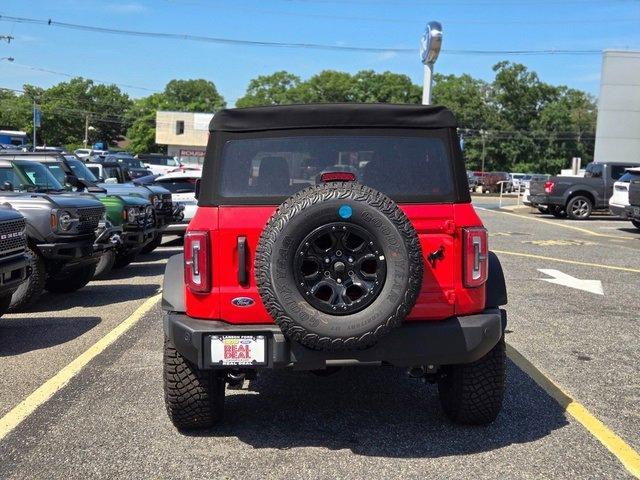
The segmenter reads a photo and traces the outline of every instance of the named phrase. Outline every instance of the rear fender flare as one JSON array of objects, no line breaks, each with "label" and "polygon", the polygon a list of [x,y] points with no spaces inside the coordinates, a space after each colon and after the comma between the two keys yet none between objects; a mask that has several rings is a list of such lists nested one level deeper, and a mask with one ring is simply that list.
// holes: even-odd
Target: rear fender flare
[{"label": "rear fender flare", "polygon": [[163,310],[180,313],[186,313],[185,299],[184,268],[184,254],[178,254],[169,258],[166,265],[163,283],[162,300],[161,305]]},{"label": "rear fender flare", "polygon": [[505,305],[508,303],[506,284],[502,267],[500,261],[495,253],[490,251],[488,257],[488,277],[486,285],[485,304],[485,308],[494,308]]}]

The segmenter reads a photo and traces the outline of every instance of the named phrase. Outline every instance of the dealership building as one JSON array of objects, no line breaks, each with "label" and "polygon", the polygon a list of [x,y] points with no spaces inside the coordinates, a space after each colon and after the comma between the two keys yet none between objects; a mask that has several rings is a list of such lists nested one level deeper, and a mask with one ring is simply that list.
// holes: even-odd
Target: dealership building
[{"label": "dealership building", "polygon": [[157,144],[166,146],[168,155],[178,157],[182,163],[199,164],[203,163],[209,132],[209,124],[213,116],[213,113],[204,113],[165,111],[157,111],[156,116],[156,133],[155,140]]},{"label": "dealership building", "polygon": [[640,163],[640,51],[624,51],[604,50],[603,57],[600,91],[598,102],[598,112],[594,158],[596,162],[625,162]]}]

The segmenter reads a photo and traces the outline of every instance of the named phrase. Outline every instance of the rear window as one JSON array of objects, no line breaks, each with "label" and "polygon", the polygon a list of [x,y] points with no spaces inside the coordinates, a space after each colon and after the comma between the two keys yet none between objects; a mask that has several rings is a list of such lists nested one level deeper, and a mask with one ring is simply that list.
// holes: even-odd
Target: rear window
[{"label": "rear window", "polygon": [[191,193],[195,192],[196,178],[186,178],[182,179],[170,179],[157,181],[156,183],[160,186],[167,189],[172,193]]},{"label": "rear window", "polygon": [[634,182],[640,180],[640,172],[626,172],[625,174],[621,176],[618,180],[620,182],[628,183],[634,181]]},{"label": "rear window", "polygon": [[454,186],[452,168],[446,137],[383,135],[354,135],[328,136],[320,135],[247,138],[226,141],[222,150],[221,167],[218,186],[219,196],[226,198],[247,198],[266,199],[287,197],[304,188],[321,183],[321,174],[328,172],[349,172],[355,175],[357,181],[383,192],[397,201],[452,201],[454,197]]}]

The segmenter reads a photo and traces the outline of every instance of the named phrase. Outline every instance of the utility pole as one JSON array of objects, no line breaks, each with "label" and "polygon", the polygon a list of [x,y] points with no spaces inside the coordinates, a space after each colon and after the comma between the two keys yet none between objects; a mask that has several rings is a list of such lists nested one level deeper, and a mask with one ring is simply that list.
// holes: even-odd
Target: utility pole
[{"label": "utility pole", "polygon": [[33,146],[34,152],[37,145],[37,133],[36,135],[38,121],[37,123],[37,111],[35,97],[33,100]]},{"label": "utility pole", "polygon": [[420,40],[420,52],[421,60],[424,66],[423,92],[422,105],[429,105],[431,102],[431,90],[433,78],[433,68],[440,51],[442,43],[442,27],[439,22],[433,21],[427,23],[425,31]]},{"label": "utility pole", "polygon": [[483,130],[480,130],[481,137],[482,141],[482,150],[481,159],[482,163],[481,168],[481,172],[482,178],[484,178],[485,164],[486,141],[486,137],[485,135],[487,132]]},{"label": "utility pole", "polygon": [[85,131],[83,144],[86,149],[88,144],[89,122],[89,114],[86,114],[85,117]]}]

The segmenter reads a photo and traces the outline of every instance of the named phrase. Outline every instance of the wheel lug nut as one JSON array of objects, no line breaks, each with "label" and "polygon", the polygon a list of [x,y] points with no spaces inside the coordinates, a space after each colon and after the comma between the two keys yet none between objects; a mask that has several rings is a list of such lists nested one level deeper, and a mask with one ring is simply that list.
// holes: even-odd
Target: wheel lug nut
[{"label": "wheel lug nut", "polygon": [[341,250],[337,250],[336,252],[336,256],[340,257],[341,255],[342,257],[342,252]]},{"label": "wheel lug nut", "polygon": [[326,257],[324,260],[326,264],[330,263],[330,258]]},{"label": "wheel lug nut", "polygon": [[354,276],[354,271],[350,270],[348,273],[349,276]]},{"label": "wheel lug nut", "polygon": [[342,283],[342,281],[339,277],[337,280],[337,283]]},{"label": "wheel lug nut", "polygon": [[348,262],[353,263],[354,259],[351,257],[349,257],[348,260]]},{"label": "wheel lug nut", "polygon": [[330,272],[329,271],[325,271],[324,274],[327,278],[328,277],[330,276]]}]

